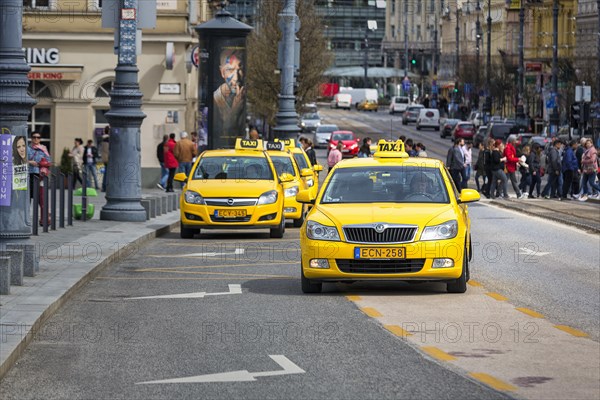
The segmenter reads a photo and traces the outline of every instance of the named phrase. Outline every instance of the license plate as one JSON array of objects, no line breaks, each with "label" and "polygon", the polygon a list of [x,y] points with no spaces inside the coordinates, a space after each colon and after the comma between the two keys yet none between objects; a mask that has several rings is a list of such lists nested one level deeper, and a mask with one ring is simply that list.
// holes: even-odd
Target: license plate
[{"label": "license plate", "polygon": [[246,210],[235,210],[223,209],[219,209],[214,212],[215,216],[223,218],[228,218],[245,217],[247,214]]},{"label": "license plate", "polygon": [[387,248],[365,247],[355,247],[354,252],[354,259],[401,259],[405,258],[405,247],[395,248]]}]

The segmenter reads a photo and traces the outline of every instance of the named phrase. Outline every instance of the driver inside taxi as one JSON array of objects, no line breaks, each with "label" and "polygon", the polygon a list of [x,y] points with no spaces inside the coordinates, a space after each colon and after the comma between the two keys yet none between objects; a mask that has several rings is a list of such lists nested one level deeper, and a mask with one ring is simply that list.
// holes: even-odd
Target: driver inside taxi
[{"label": "driver inside taxi", "polygon": [[429,179],[424,172],[419,172],[414,175],[411,180],[410,185],[410,191],[406,197],[419,194],[430,195],[429,190],[431,183]]}]

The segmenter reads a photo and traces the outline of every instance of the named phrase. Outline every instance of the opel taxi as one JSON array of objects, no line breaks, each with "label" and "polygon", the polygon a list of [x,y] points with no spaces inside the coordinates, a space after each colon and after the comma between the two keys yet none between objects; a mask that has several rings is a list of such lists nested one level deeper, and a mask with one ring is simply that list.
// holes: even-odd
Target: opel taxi
[{"label": "opel taxi", "polygon": [[191,238],[202,229],[253,228],[258,229],[269,228],[271,238],[281,238],[285,230],[284,201],[284,190],[282,184],[294,180],[289,174],[278,175],[272,160],[264,149],[262,140],[238,139],[234,149],[212,150],[205,151],[194,164],[190,176],[180,173],[175,175],[175,181],[186,182],[180,199],[181,221],[181,238]]},{"label": "opel taxi", "polygon": [[303,179],[302,179],[294,157],[289,152],[285,151],[285,144],[280,141],[266,143],[267,151],[274,165],[278,175],[288,174],[293,180],[283,183],[284,195],[284,214],[286,219],[293,219],[293,227],[300,227],[304,221],[304,217],[306,209],[306,205],[297,201],[296,196],[300,190],[308,189],[308,187]]},{"label": "opel taxi", "polygon": [[319,173],[323,170],[322,166],[318,164],[312,165],[308,156],[302,148],[297,146],[294,139],[275,139],[283,142],[286,150],[293,156],[300,171],[300,174],[310,192],[310,198],[313,199],[317,197],[319,182]]},{"label": "opel taxi", "polygon": [[[443,163],[435,159],[408,157],[402,141],[390,142],[381,140],[373,158],[356,158],[338,163],[327,177],[301,230],[301,283],[304,294],[321,292],[323,282],[375,280],[424,281],[441,281],[446,283],[448,293],[464,293],[469,276],[469,262],[472,255],[469,218],[467,203],[479,200],[479,192],[469,189],[457,191]],[[297,196],[299,201],[311,203],[308,192],[302,190]]]}]

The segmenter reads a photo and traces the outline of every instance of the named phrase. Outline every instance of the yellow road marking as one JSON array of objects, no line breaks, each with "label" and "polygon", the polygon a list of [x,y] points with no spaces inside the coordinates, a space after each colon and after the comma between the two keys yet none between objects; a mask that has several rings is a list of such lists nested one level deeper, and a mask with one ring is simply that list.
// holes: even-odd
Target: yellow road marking
[{"label": "yellow road marking", "polygon": [[471,286],[476,287],[480,287],[484,286],[482,284],[478,282],[473,280],[469,280],[467,283]]},{"label": "yellow road marking", "polygon": [[386,329],[395,335],[401,337],[405,337],[412,336],[413,334],[396,325],[384,325],[385,330]]},{"label": "yellow road marking", "polygon": [[[222,243],[222,239],[215,238],[217,239],[204,239],[201,243],[182,243],[181,241],[173,242],[168,242],[164,244],[168,246],[185,247],[194,247],[207,246],[207,243]],[[298,238],[290,239],[280,239],[273,242],[269,242],[265,243],[265,240],[237,240],[233,243],[228,244],[228,246],[233,246],[238,243],[258,243],[266,245],[274,244],[284,242],[299,242],[299,235]],[[211,242],[213,240],[216,242]]]},{"label": "yellow road marking", "polygon": [[246,264],[225,264],[221,265],[199,266],[187,266],[165,267],[158,267],[144,268],[133,270],[136,272],[153,272],[157,270],[160,270],[164,271],[169,270],[192,269],[199,268],[197,269],[208,268],[218,268],[241,267],[246,267],[250,266],[252,267],[263,266],[286,265],[296,265],[301,263],[297,261],[295,262],[286,262],[268,263],[256,264],[258,263]]},{"label": "yellow road marking", "polygon": [[[201,278],[193,277],[141,277],[137,278],[129,277],[98,277],[95,279],[112,280],[187,280],[230,280],[237,279],[244,280],[248,278],[238,277],[240,278],[232,277],[205,277]],[[279,279],[292,279],[296,280],[298,278],[292,277],[281,277],[277,278],[254,278],[253,280]]]},{"label": "yellow road marking", "polygon": [[426,347],[421,347],[422,350],[432,357],[442,361],[453,361],[457,358],[453,356],[436,347],[430,346],[424,346]]},{"label": "yellow road marking", "polygon": [[470,376],[479,381],[497,390],[506,391],[516,391],[517,388],[488,374],[484,373],[469,373]]},{"label": "yellow road marking", "polygon": [[489,292],[485,294],[495,299],[495,300],[502,301],[507,301],[508,299],[500,294],[498,293],[493,292]]},{"label": "yellow road marking", "polygon": [[347,295],[346,298],[350,301],[358,301],[362,300],[360,296],[356,295]]},{"label": "yellow road marking", "polygon": [[577,337],[590,337],[587,333],[565,325],[555,325],[555,329],[556,328]]},{"label": "yellow road marking", "polygon": [[216,272],[191,271],[168,270],[156,269],[150,272],[165,273],[191,274],[200,275],[212,275],[233,276],[264,277],[277,278],[282,277],[289,278],[289,276],[274,275],[266,274],[238,274],[234,273]]},{"label": "yellow road marking", "polygon": [[535,318],[543,318],[545,317],[541,314],[533,310],[526,308],[522,307],[518,307],[515,309],[525,314]]},{"label": "yellow road marking", "polygon": [[375,318],[384,316],[380,313],[380,312],[373,308],[369,307],[360,308],[362,309],[360,310],[370,317]]}]

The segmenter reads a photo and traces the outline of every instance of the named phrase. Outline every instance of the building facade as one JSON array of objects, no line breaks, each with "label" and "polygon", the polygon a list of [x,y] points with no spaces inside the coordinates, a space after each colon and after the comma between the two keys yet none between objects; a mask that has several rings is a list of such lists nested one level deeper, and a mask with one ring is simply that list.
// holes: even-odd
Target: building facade
[{"label": "building facade", "polygon": [[[108,124],[103,114],[109,109],[109,94],[114,81],[117,58],[114,51],[114,29],[102,28],[101,19],[102,0],[25,0],[23,26],[23,44],[28,62],[31,67],[29,92],[37,101],[29,120],[30,129],[40,131],[55,163],[59,163],[64,149],[72,149],[75,138],[90,139],[100,142],[102,129]],[[140,88],[143,95],[142,111],[147,115],[141,126],[141,161],[143,186],[155,185],[159,169],[155,149],[164,134],[186,130],[191,131],[197,127],[197,72],[191,63],[191,52],[197,41],[193,34],[193,26],[210,17],[210,9],[205,1],[158,0],[157,5],[157,19],[155,29],[143,29],[141,51],[137,58]]]},{"label": "building facade", "polygon": [[579,0],[577,4],[576,25],[576,42],[575,59],[576,67],[580,72],[578,78],[583,81],[592,86],[592,94],[596,102],[600,102],[600,96],[598,59],[600,59],[599,36],[600,34],[598,0]]}]

